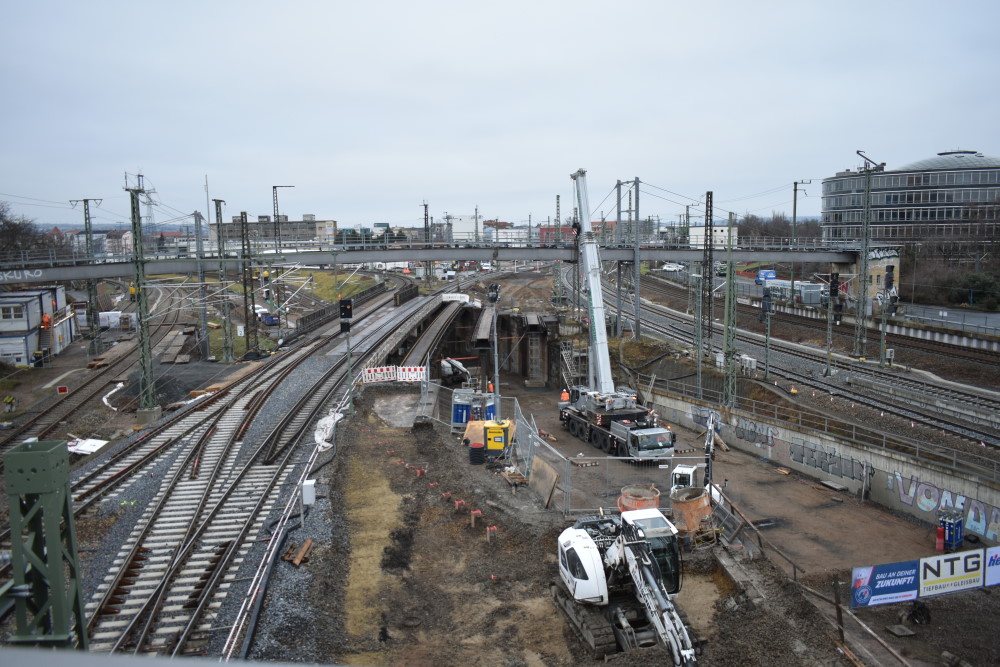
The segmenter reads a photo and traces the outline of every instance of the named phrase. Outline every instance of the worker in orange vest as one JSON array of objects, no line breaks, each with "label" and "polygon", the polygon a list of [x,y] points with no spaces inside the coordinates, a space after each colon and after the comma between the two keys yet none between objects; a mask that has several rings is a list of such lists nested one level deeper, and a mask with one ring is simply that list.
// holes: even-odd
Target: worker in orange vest
[{"label": "worker in orange vest", "polygon": [[565,389],[563,389],[563,390],[560,397],[560,401],[563,402],[569,402],[570,398],[570,396],[569,392]]},{"label": "worker in orange vest", "polygon": [[493,393],[494,390],[494,386],[492,382],[488,382],[488,391],[489,393]]}]

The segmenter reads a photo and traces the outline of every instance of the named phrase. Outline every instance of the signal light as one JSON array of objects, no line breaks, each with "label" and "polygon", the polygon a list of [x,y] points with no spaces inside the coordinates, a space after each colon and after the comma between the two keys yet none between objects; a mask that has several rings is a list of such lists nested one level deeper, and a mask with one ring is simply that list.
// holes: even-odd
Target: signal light
[{"label": "signal light", "polygon": [[894,265],[888,265],[885,270],[885,283],[884,287],[887,292],[892,289],[894,285]]},{"label": "signal light", "polygon": [[830,279],[829,290],[831,298],[838,298],[840,289],[839,273],[830,273]]},{"label": "signal light", "polygon": [[339,304],[340,308],[340,319],[351,319],[353,315],[353,299],[341,299]]}]

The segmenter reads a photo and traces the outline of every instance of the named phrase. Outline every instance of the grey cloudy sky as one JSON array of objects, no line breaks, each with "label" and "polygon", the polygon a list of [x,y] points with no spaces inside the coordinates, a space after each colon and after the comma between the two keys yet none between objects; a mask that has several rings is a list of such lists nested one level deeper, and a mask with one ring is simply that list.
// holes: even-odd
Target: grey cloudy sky
[{"label": "grey cloudy sky", "polygon": [[674,223],[686,204],[712,189],[717,214],[791,212],[792,181],[814,179],[799,197],[799,216],[820,214],[820,179],[859,165],[858,148],[893,169],[956,147],[999,155],[998,2],[984,1],[698,2],[433,2],[252,2],[246,1],[6,2],[1,7],[0,198],[43,226],[82,222],[82,213],[65,202],[86,197],[105,199],[95,214],[98,224],[125,222],[129,213],[123,174],[142,171],[162,203],[154,218],[163,222],[206,207],[205,176],[212,196],[228,201],[224,216],[270,214],[272,185],[295,185],[279,192],[281,212],[295,219],[308,212],[343,224],[422,225],[422,201],[429,202],[431,215],[479,213],[518,223],[554,216],[557,193],[568,215],[572,170],[587,167],[591,206],[614,217],[614,180],[643,180],[640,213]]}]

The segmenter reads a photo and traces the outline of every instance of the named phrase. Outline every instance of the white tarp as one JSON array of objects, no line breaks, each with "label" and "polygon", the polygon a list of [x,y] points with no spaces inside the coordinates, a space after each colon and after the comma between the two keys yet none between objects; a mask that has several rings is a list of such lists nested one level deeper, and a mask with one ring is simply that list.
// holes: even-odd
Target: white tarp
[{"label": "white tarp", "polygon": [[87,455],[95,453],[108,444],[109,441],[94,439],[78,439],[70,440],[67,444],[68,451],[72,453],[83,455]]}]

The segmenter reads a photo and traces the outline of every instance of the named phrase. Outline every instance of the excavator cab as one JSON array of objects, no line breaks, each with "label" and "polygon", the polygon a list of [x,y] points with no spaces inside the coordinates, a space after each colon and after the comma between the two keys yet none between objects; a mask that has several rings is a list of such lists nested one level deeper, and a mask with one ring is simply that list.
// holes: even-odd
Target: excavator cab
[{"label": "excavator cab", "polygon": [[622,513],[623,530],[627,538],[639,547],[643,538],[648,546],[649,561],[655,568],[666,592],[672,596],[680,591],[680,551],[676,528],[667,520],[658,509],[627,511]]}]

